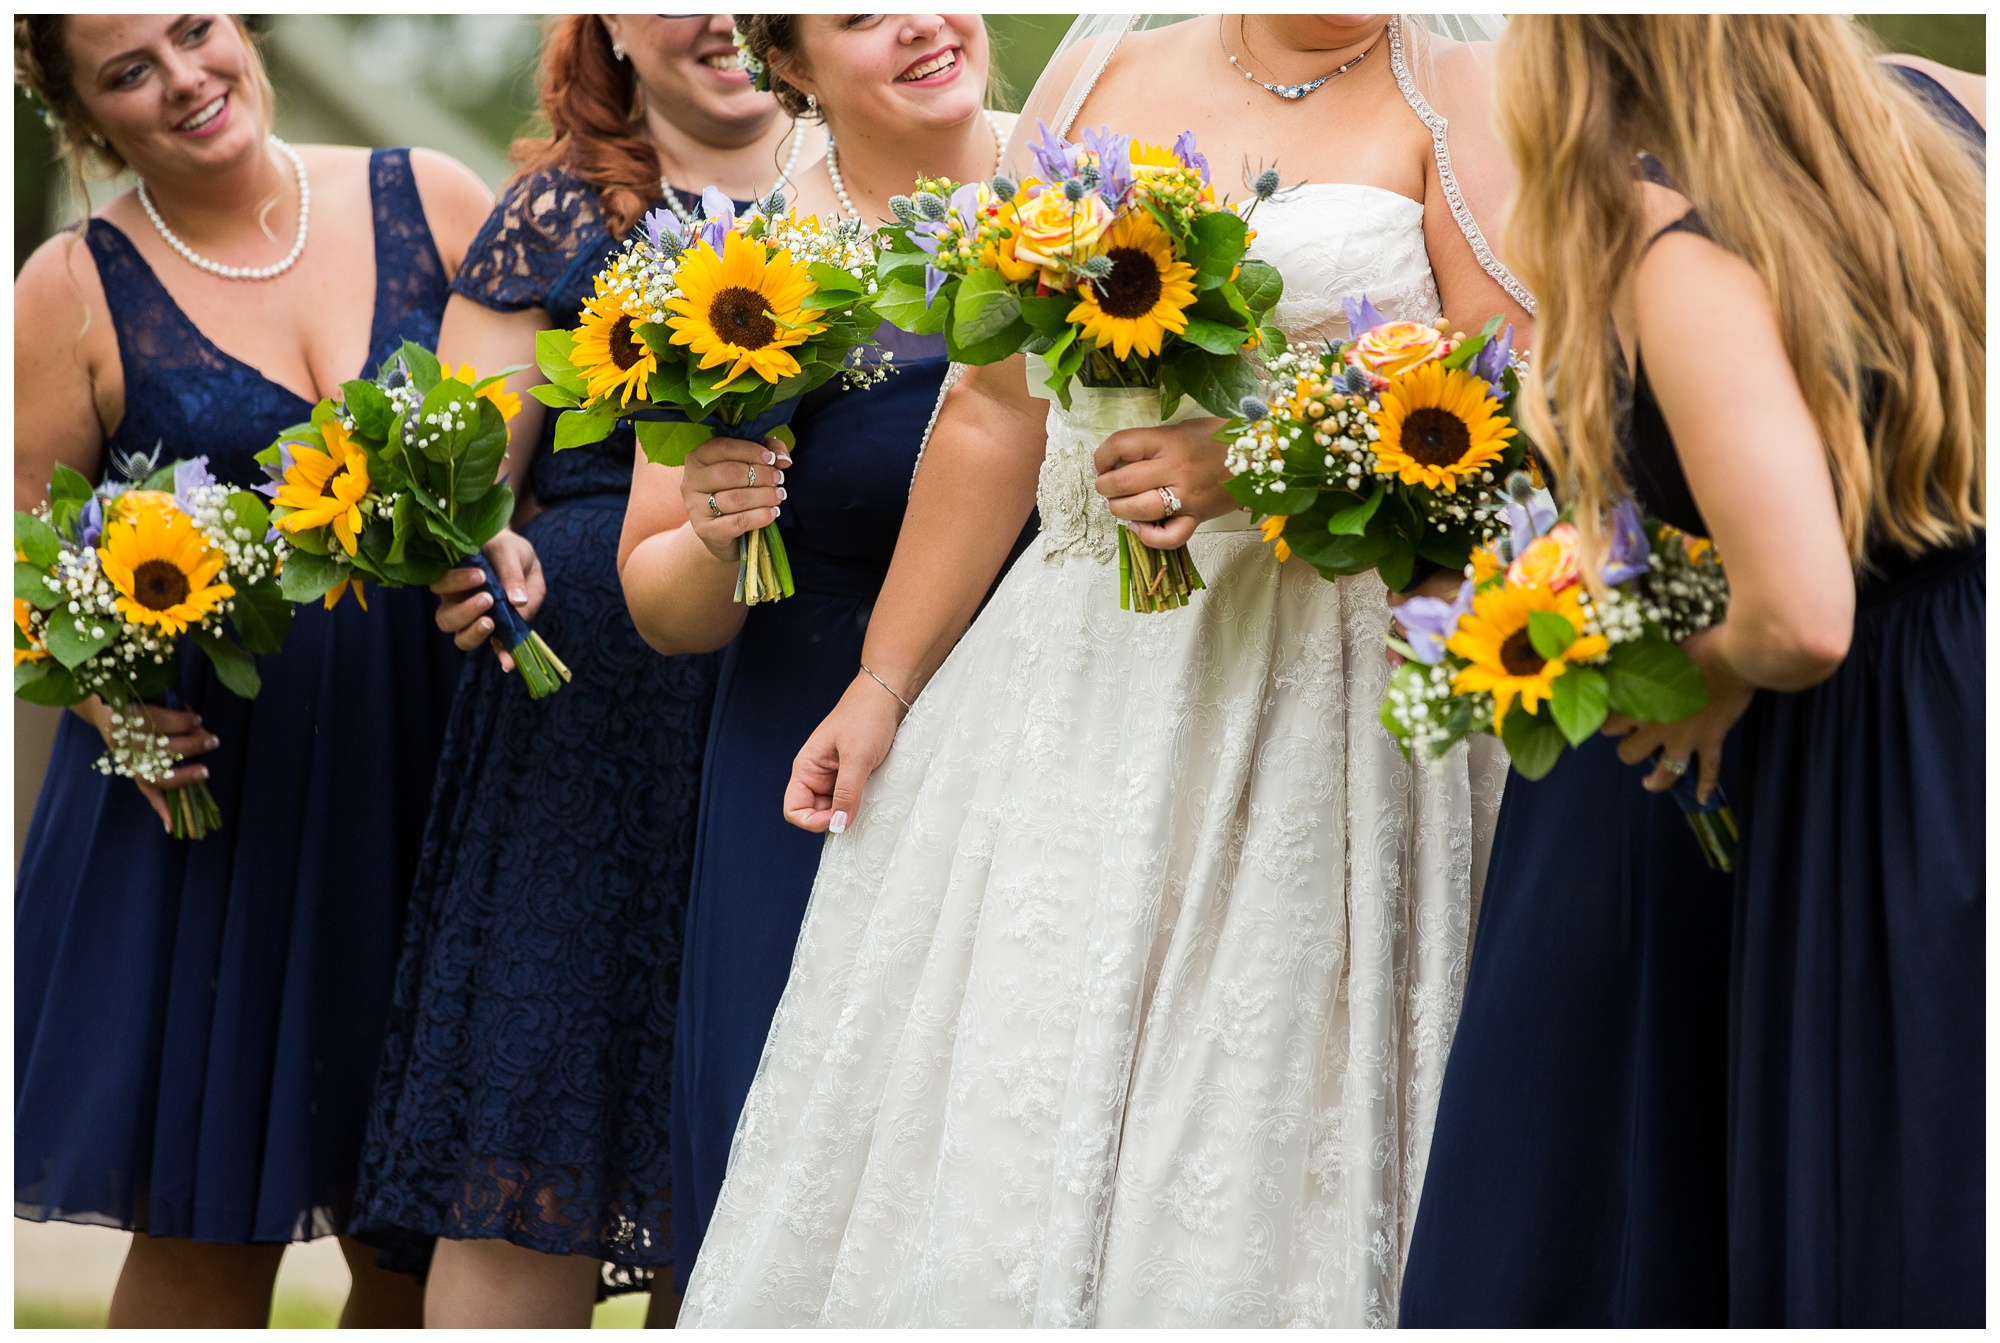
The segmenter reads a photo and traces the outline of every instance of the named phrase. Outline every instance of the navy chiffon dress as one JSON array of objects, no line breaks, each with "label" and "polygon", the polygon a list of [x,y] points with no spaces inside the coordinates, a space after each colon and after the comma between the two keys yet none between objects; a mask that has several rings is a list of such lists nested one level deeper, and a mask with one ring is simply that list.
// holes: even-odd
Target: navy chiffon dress
[{"label": "navy chiffon dress", "polygon": [[[948,365],[941,337],[910,336],[884,324],[875,339],[894,355],[895,375],[861,391],[825,387],[805,398],[792,424],[797,436],[780,523],[797,588],[793,598],[750,608],[741,631],[724,652],[703,773],[693,885],[689,901],[671,1103],[675,1189],[676,1290],[684,1292],[725,1176],[732,1137],[792,964],[795,945],[819,864],[824,837],[798,829],[783,819],[782,800],[795,756],[858,675],[866,628],[896,545],[916,461]],[[1036,532],[1033,517],[1007,560],[1011,565]]]},{"label": "navy chiffon dress", "polygon": [[[1850,652],[1834,676],[1802,693],[1759,693],[1740,727],[1745,771],[1731,1013],[1729,1148],[1730,1324],[1753,1326],[1981,1327],[1985,1321],[1985,539],[1916,556],[1874,546],[1859,584]],[[1927,75],[1891,66],[1984,156],[1979,124]]]},{"label": "navy chiffon dress", "polygon": [[[1461,1013],[1446,1069],[1428,1165],[1402,1284],[1400,1323],[1407,1327],[1571,1327],[1721,1325],[1728,1310],[1725,1165],[1731,877],[1709,869],[1679,804],[1641,786],[1649,767],[1624,765],[1612,739],[1599,736],[1564,754],[1539,782],[1510,772],[1499,815]],[[1705,533],[1641,368],[1622,434],[1628,473],[1646,511],[1697,535]],[[1723,787],[1735,798],[1734,760],[1726,760]]]},{"label": "navy chiffon dress", "polygon": [[[217,1243],[284,1242],[329,1234],[345,1224],[440,739],[462,657],[433,624],[434,599],[427,591],[369,591],[367,611],[351,598],[299,608],[282,652],[259,659],[262,694],[246,702],[217,684],[207,660],[191,650],[182,660],[179,693],[221,742],[206,762],[224,828],[199,841],[172,841],[133,783],[97,773],[98,733],[66,713],[26,840],[16,888],[16,1216],[100,1224]],[[126,409],[105,453],[160,450],[162,461],[205,454],[217,478],[248,487],[266,480],[252,458],[313,406],[216,347],[183,314],[126,235],[99,218],[86,231],[119,342]],[[371,155],[376,300],[365,377],[405,339],[434,346],[448,285],[403,149]]]},{"label": "navy chiffon dress", "polygon": [[[547,596],[533,624],[573,671],[574,681],[538,702],[485,650],[468,660],[440,763],[438,792],[417,875],[364,1157],[354,1234],[381,1249],[383,1264],[423,1276],[436,1238],[503,1240],[547,1254],[582,1254],[605,1261],[608,1288],[643,1288],[673,1258],[667,1110],[684,917],[703,749],[719,657],[662,657],[642,642],[626,609],[615,560],[634,463],[629,427],[594,445],[553,452],[555,412],[548,413],[530,469],[534,495],[545,509],[523,527],[547,576]],[[512,182],[470,248],[452,291],[497,312],[544,308],[559,328],[574,327],[596,272],[615,247],[594,189],[564,170],[544,170]]]}]

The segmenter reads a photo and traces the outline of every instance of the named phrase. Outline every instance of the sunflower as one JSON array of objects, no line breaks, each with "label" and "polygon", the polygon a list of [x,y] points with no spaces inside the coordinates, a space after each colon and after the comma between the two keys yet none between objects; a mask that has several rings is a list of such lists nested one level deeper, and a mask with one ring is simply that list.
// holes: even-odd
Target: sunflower
[{"label": "sunflower", "polygon": [[1375,473],[1399,477],[1403,483],[1455,493],[1459,478],[1476,477],[1497,462],[1514,432],[1508,419],[1498,414],[1499,402],[1489,394],[1488,384],[1461,369],[1445,369],[1441,363],[1428,362],[1395,378],[1381,394],[1379,409],[1370,414],[1378,432]]},{"label": "sunflower", "polygon": [[30,612],[34,609],[30,603],[20,598],[14,598],[14,621],[20,638],[14,651],[14,664],[17,668],[24,662],[41,660],[48,656],[45,646],[35,632],[30,622]]},{"label": "sunflower", "polygon": [[1079,301],[1066,318],[1082,327],[1082,334],[1100,347],[1109,345],[1120,361],[1136,350],[1141,357],[1159,354],[1165,334],[1186,331],[1185,310],[1194,303],[1193,267],[1173,257],[1170,241],[1150,213],[1136,210],[1118,221],[1105,235],[1099,251],[1113,263],[1110,275],[1102,281],[1086,281],[1078,286]]},{"label": "sunflower", "polygon": [[363,581],[350,573],[342,577],[324,596],[324,609],[333,609],[351,586],[362,611],[368,611]]},{"label": "sunflower", "polygon": [[685,255],[675,276],[681,296],[668,302],[673,345],[687,345],[703,369],[734,363],[721,385],[726,385],[748,370],[771,384],[798,373],[801,367],[789,350],[825,329],[809,321],[801,306],[817,289],[806,267],[794,263],[786,250],[767,255],[762,245],[733,232],[726,236],[721,256],[705,241]]},{"label": "sunflower", "polygon": [[657,370],[657,356],[637,334],[637,327],[644,324],[646,316],[628,305],[628,295],[612,287],[602,274],[596,278],[596,296],[585,302],[571,350],[572,365],[584,376],[588,398],[593,401],[616,396],[621,407],[645,393],[649,377]]},{"label": "sunflower", "polygon": [[329,524],[348,556],[356,553],[359,534],[364,521],[360,505],[371,490],[366,455],[350,441],[345,426],[337,419],[328,419],[319,428],[327,448],[323,452],[298,441],[284,444],[291,460],[274,495],[274,503],[293,511],[274,519],[274,525],[282,532],[297,533]]},{"label": "sunflower", "polygon": [[[519,411],[521,404],[520,395],[509,392],[503,380],[491,384],[479,392],[479,396],[492,402],[503,416],[503,422],[510,421]],[[475,386],[479,380],[478,374],[471,364],[460,364],[454,379],[469,386]]]},{"label": "sunflower", "polygon": [[164,634],[176,636],[210,616],[235,592],[229,584],[213,582],[226,560],[186,516],[176,511],[139,509],[130,517],[108,521],[98,553],[102,569],[117,591],[116,608],[129,623],[157,626]]},{"label": "sunflower", "polygon": [[1288,561],[1292,551],[1282,535],[1288,521],[1288,515],[1279,514],[1266,517],[1260,525],[1262,539],[1267,543],[1275,542],[1273,553],[1276,559],[1281,563]]},{"label": "sunflower", "polygon": [[[1490,691],[1494,697],[1494,727],[1497,732],[1517,695],[1523,709],[1531,715],[1550,694],[1554,680],[1573,665],[1604,656],[1609,642],[1601,636],[1583,634],[1584,620],[1576,586],[1554,594],[1544,587],[1508,587],[1481,592],[1445,646],[1472,664],[1459,671],[1451,685],[1455,692]],[[1530,613],[1538,611],[1561,615],[1577,631],[1577,637],[1559,657],[1545,659],[1533,645],[1529,631]]]}]

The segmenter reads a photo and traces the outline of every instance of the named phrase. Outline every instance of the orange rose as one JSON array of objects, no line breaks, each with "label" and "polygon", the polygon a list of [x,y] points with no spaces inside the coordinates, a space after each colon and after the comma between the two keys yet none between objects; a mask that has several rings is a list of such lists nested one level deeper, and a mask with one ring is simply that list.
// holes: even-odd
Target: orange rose
[{"label": "orange rose", "polygon": [[1021,231],[1014,248],[1018,259],[1048,270],[1058,269],[1063,263],[1085,260],[1113,222],[1113,212],[1098,194],[1088,191],[1078,202],[1070,202],[1060,189],[1051,188],[1017,208]]},{"label": "orange rose", "polygon": [[1541,586],[1552,592],[1559,592],[1575,584],[1579,578],[1580,568],[1577,535],[1572,524],[1559,523],[1533,542],[1508,566],[1507,579],[1510,586]]},{"label": "orange rose", "polygon": [[[981,264],[996,269],[1009,283],[1032,279],[1037,273],[1036,265],[1019,257],[1018,250],[1023,231],[1020,210],[1021,197],[1017,195],[1015,199],[998,203],[993,218],[1008,231],[1004,237],[984,244],[980,257]],[[982,211],[994,205],[989,189],[982,185],[979,198]]]},{"label": "orange rose", "polygon": [[1346,361],[1384,378],[1393,378],[1441,355],[1444,337],[1434,326],[1416,322],[1404,321],[1384,324],[1360,336],[1347,353]]}]

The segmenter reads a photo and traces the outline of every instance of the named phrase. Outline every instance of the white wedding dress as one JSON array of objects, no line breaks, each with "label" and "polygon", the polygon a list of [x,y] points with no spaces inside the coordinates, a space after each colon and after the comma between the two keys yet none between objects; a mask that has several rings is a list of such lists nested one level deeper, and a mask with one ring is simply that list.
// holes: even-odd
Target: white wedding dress
[{"label": "white wedding dress", "polygon": [[[1443,1070],[1465,976],[1476,888],[1505,761],[1470,782],[1463,751],[1435,770],[1405,764],[1376,718],[1385,679],[1386,590],[1373,574],[1330,583],[1298,560],[1279,566],[1243,512],[1204,525],[1191,547],[1207,586],[1184,610],[1144,616],[1119,609],[1113,522],[1091,484],[1100,437],[1081,402],[1073,414],[1051,405],[1039,493],[1042,531],[916,703],[847,834],[829,838],[784,995],[734,1140],[728,1175],[680,1316],[683,1325],[1391,1325]],[[1430,320],[1439,313],[1418,203],[1377,188],[1324,184],[1259,207],[1255,250],[1287,277],[1278,322],[1296,344],[1344,333],[1340,298],[1365,292],[1386,315]]]}]

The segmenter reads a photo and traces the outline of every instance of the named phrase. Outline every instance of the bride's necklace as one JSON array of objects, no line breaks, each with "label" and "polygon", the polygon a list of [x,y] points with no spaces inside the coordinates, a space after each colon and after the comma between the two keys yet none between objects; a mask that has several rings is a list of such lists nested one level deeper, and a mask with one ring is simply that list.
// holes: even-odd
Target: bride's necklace
[{"label": "bride's necklace", "polygon": [[154,205],[144,180],[140,180],[137,193],[141,205],[163,240],[189,263],[209,273],[231,280],[267,280],[285,273],[297,262],[307,241],[310,206],[310,191],[307,170],[300,155],[283,140],[272,134],[268,141],[289,158],[295,169],[299,198],[299,211],[295,241],[289,253],[282,261],[270,266],[253,268],[222,265],[198,254],[169,228]]},{"label": "bride's necklace", "polygon": [[1240,64],[1234,54],[1230,52],[1222,30],[1225,20],[1218,18],[1218,37],[1223,53],[1231,65],[1247,80],[1257,84],[1274,95],[1287,100],[1302,99],[1330,81],[1344,74],[1362,62],[1381,43],[1381,34],[1362,52],[1330,72],[1306,83],[1285,85],[1268,83],[1259,79]]},{"label": "bride's necklace", "polygon": [[[829,131],[827,140],[826,163],[830,180],[839,203],[849,218],[860,219],[862,215],[850,198],[839,170],[836,145]],[[995,171],[998,171],[1000,158],[1004,150],[1004,137],[997,120],[989,110],[983,113],[994,139],[996,155]]]},{"label": "bride's necklace", "polygon": [[[791,181],[800,157],[803,140],[801,124],[795,120],[790,135],[791,143],[787,159],[771,189],[757,198],[765,199],[784,184]],[[677,190],[664,175],[660,180],[661,191],[669,207],[687,229],[692,230],[699,226],[700,220],[687,208],[681,204]]]}]

